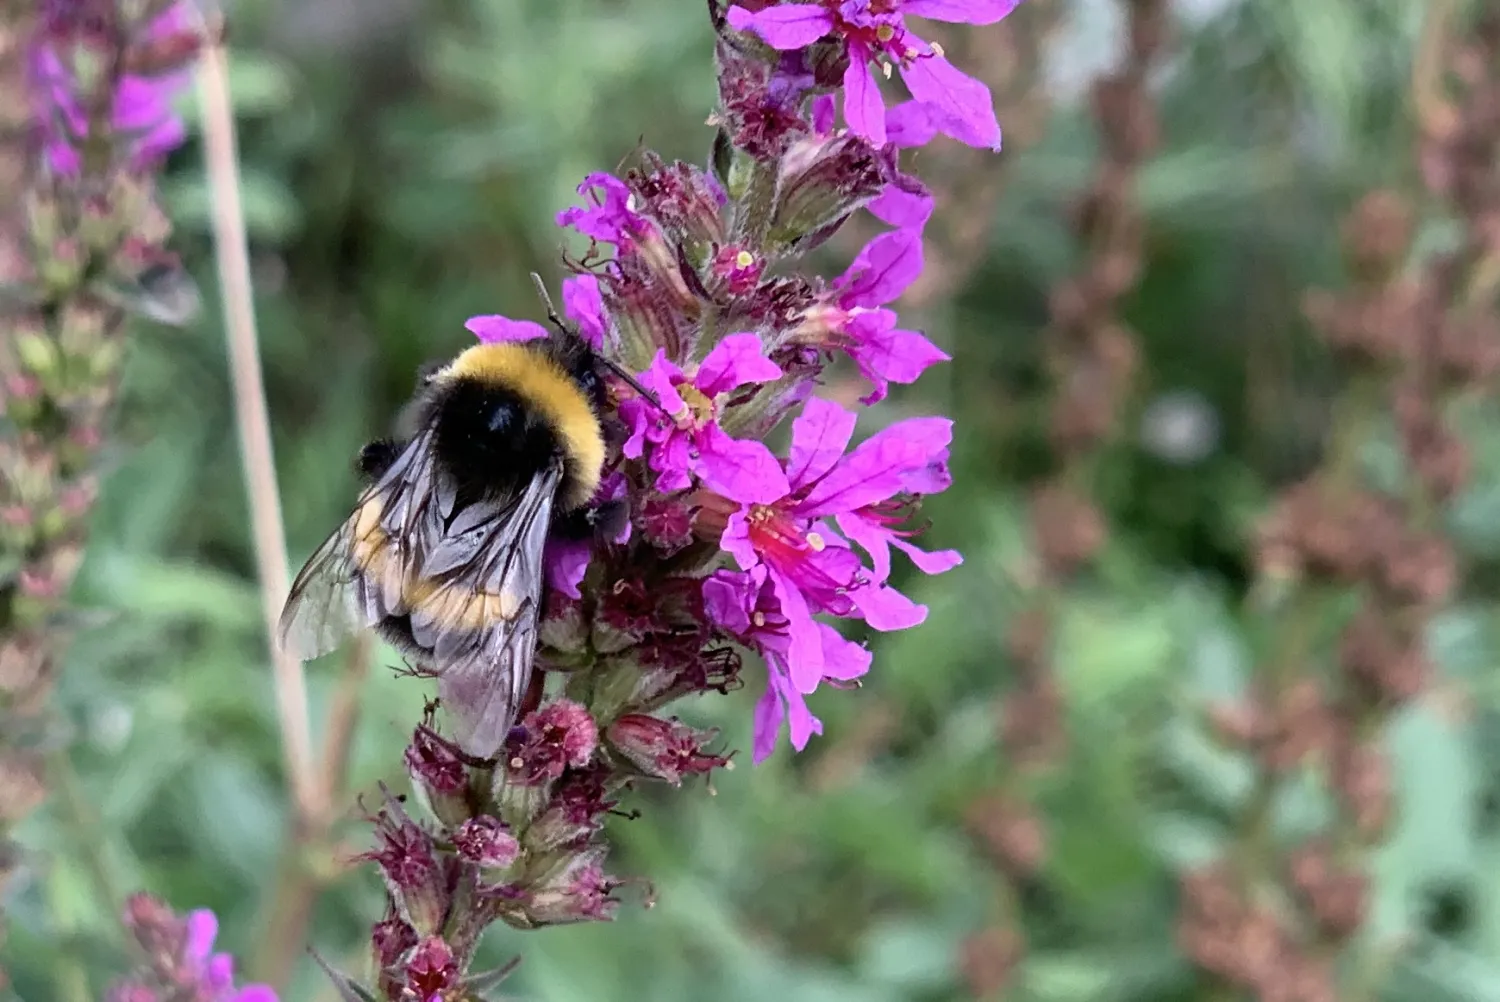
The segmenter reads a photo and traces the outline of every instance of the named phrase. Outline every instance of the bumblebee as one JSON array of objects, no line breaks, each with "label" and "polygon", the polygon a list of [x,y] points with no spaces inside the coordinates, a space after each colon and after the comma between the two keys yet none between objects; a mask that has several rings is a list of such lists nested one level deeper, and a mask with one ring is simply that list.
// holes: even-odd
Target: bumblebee
[{"label": "bumblebee", "polygon": [[369,443],[360,453],[359,466],[366,485],[350,517],[319,546],[294,580],[279,623],[282,648],[305,660],[328,653],[355,629],[373,627],[417,668],[438,678],[440,700],[452,715],[458,745],[476,758],[491,759],[506,739],[531,680],[542,597],[544,545],[554,525],[577,528],[600,482],[607,449],[601,421],[606,394],[600,359],[576,334],[563,332],[543,340],[475,345],[424,378],[405,420],[408,435]]}]

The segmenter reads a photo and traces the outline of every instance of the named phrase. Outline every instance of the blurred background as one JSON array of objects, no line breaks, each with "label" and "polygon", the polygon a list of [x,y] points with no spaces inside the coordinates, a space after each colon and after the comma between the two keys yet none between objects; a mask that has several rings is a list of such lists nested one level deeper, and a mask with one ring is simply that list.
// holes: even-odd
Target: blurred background
[{"label": "blurred background", "polygon": [[[508,993],[548,1002],[968,999],[999,964],[1008,998],[1080,1002],[1237,997],[1200,978],[1178,947],[1179,875],[1223,853],[1252,782],[1245,761],[1211,743],[1193,721],[1205,702],[1241,691],[1277,621],[1245,612],[1253,528],[1275,494],[1317,463],[1338,371],[1302,316],[1307,289],[1342,285],[1338,223],[1371,186],[1417,190],[1410,82],[1424,5],[1402,0],[1177,0],[1166,54],[1150,76],[1163,142],[1135,179],[1146,226],[1140,280],[1117,310],[1140,341],[1136,387],[1093,471],[1108,537],[1090,572],[1053,597],[1054,664],[1067,750],[1026,792],[1037,813],[1007,840],[976,819],[1013,772],[996,735],[1015,674],[1005,639],[1026,598],[1031,542],[1025,492],[1046,464],[1048,290],[1082,265],[1069,214],[1098,162],[1088,83],[1119,59],[1124,18],[1115,0],[1030,0],[1003,25],[942,35],[953,58],[994,88],[1007,146],[997,158],[937,142],[911,164],[943,199],[928,233],[929,274],[901,307],[957,360],[894,396],[882,419],[941,412],[957,419],[953,490],[929,503],[930,547],[959,547],[968,561],[950,574],[902,582],[931,612],[925,627],[872,640],[875,665],[862,691],[816,694],[827,735],[754,769],[743,753],[714,785],[637,792],[638,820],[614,819],[615,870],[655,884],[654,909],[632,894],[615,923],[491,936],[491,959],[525,955]],[[705,159],[713,97],[710,26],[690,0],[245,0],[233,7],[232,66],[266,381],[292,561],[297,564],[345,513],[356,489],[350,459],[408,396],[416,366],[465,346],[464,318],[479,312],[540,317],[528,272],[560,281],[558,212],[585,172],[611,169],[643,141],[669,158]],[[185,331],[146,326],[135,338],[114,454],[75,598],[102,622],[73,643],[56,699],[76,738],[61,785],[18,835],[45,860],[15,900],[7,960],[21,1000],[60,999],[81,970],[98,986],[123,962],[110,895],[146,886],[181,908],[212,907],[223,919],[223,943],[256,972],[292,965],[287,1001],[335,998],[272,904],[289,822],[213,267],[201,151],[193,141],[174,157],[165,183],[181,249],[206,298],[200,322]],[[1500,617],[1500,425],[1483,405],[1471,414],[1472,485],[1452,503],[1448,529],[1461,554],[1466,586],[1429,627],[1433,685],[1384,722],[1395,809],[1383,842],[1364,855],[1372,881],[1358,955],[1384,998],[1500,1000]],[[367,839],[352,800],[393,776],[425,694],[380,651],[363,691],[339,843],[312,862],[321,884],[305,941],[347,969],[360,970],[383,895],[373,868],[343,865]],[[684,708],[746,750],[759,670],[745,691]],[[1316,782],[1278,800],[1273,825],[1306,830],[1329,810]],[[324,720],[340,668],[337,656],[310,667],[314,722]],[[825,274],[837,274],[860,245],[854,227],[824,249]],[[1402,476],[1393,446],[1376,434],[1365,458],[1377,475]],[[1418,249],[1453,239],[1437,215],[1418,230]],[[1030,851],[1034,863],[1018,879],[1006,861]]]}]

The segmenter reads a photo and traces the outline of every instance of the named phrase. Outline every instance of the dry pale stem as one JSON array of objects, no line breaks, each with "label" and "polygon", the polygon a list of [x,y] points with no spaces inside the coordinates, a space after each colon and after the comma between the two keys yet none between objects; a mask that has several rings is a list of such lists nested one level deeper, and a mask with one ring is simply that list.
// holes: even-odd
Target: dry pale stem
[{"label": "dry pale stem", "polygon": [[290,584],[282,519],[258,349],[248,250],[242,206],[234,120],[227,75],[227,53],[223,45],[207,45],[198,70],[206,154],[213,209],[212,221],[233,382],[236,413],[270,653],[287,777],[299,817],[314,818],[317,808],[305,676],[300,662],[281,651],[275,637],[279,610]]}]

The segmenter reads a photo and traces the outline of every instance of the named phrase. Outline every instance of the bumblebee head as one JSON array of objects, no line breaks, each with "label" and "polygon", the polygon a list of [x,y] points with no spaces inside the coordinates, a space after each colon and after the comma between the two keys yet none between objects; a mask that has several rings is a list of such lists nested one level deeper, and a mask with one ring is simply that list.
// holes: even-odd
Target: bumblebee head
[{"label": "bumblebee head", "polygon": [[563,463],[564,477],[556,500],[561,513],[587,504],[598,487],[605,451],[599,415],[604,388],[591,354],[549,341],[480,344],[468,349],[432,377],[429,393],[437,459],[462,487],[488,495],[516,490],[555,462]]}]

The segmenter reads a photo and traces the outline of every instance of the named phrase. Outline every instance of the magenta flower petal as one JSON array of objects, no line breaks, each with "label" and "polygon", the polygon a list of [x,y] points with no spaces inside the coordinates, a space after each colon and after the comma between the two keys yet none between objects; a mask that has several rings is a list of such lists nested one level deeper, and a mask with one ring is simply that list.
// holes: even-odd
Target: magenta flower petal
[{"label": "magenta flower petal", "polygon": [[752,626],[748,605],[746,589],[753,583],[748,575],[720,569],[703,581],[702,590],[705,610],[710,619],[731,633],[740,636],[750,633]]},{"label": "magenta flower petal", "polygon": [[853,511],[837,514],[835,520],[841,532],[852,542],[870,555],[874,582],[883,583],[889,578],[891,567],[890,545],[893,538],[893,533]]},{"label": "magenta flower petal", "polygon": [[587,175],[577,190],[588,204],[563,210],[556,217],[557,225],[565,227],[571,226],[590,238],[618,245],[628,240],[632,234],[640,232],[646,224],[645,220],[631,208],[631,194],[624,182],[605,172]]},{"label": "magenta flower petal", "polygon": [[548,337],[548,330],[535,322],[511,319],[500,315],[482,315],[469,318],[465,323],[465,328],[475,335],[481,342],[490,343],[513,342],[522,342]]},{"label": "magenta flower petal", "polygon": [[793,422],[787,476],[792,485],[799,487],[811,483],[828,473],[844,453],[855,427],[857,416],[831,401],[813,396],[805,403],[801,412]]},{"label": "magenta flower petal", "polygon": [[862,249],[840,280],[848,283],[840,298],[843,307],[875,307],[894,301],[916,280],[924,267],[921,236],[908,230],[897,230],[878,235]]},{"label": "magenta flower petal", "polygon": [[925,551],[898,537],[891,539],[891,545],[906,553],[918,569],[929,575],[944,573],[964,563],[962,555],[957,550]]},{"label": "magenta flower petal", "polygon": [[789,639],[786,656],[788,674],[791,682],[797,691],[808,693],[814,691],[822,677],[824,666],[821,637],[801,590],[775,567],[769,569],[770,579],[783,615],[787,620],[787,635]]},{"label": "magenta flower petal", "polygon": [[544,555],[544,567],[548,586],[568,597],[576,599],[581,597],[580,586],[587,572],[591,559],[591,546],[587,540],[577,540],[553,538],[548,541]]},{"label": "magenta flower petal", "polygon": [[233,957],[226,953],[219,953],[214,955],[209,959],[203,979],[210,990],[221,991],[232,986],[234,962]]},{"label": "magenta flower petal", "polygon": [[594,275],[577,275],[564,280],[562,287],[563,308],[564,314],[578,325],[579,333],[590,346],[596,350],[602,346],[607,327],[599,282]]},{"label": "magenta flower petal", "polygon": [[692,483],[687,471],[694,466],[693,443],[689,435],[674,432],[653,450],[649,466],[658,472],[657,490],[666,494],[688,489]]},{"label": "magenta flower petal", "polygon": [[914,98],[934,111],[935,123],[940,131],[970,146],[998,151],[1001,147],[1001,130],[994,111],[992,96],[985,85],[956,69],[943,56],[929,55],[912,61],[902,69],[902,76]]},{"label": "magenta flower petal", "polygon": [[779,687],[779,693],[784,703],[790,738],[794,750],[799,752],[804,750],[813,734],[822,734],[822,723],[808,708],[802,694],[790,686],[784,684]]},{"label": "magenta flower petal", "polygon": [[663,349],[658,349],[651,365],[637,377],[643,386],[656,394],[657,401],[664,410],[675,417],[687,411],[687,406],[676,389],[676,384],[684,379],[682,371],[675,363],[668,360]]},{"label": "magenta flower petal", "polygon": [[821,136],[826,136],[832,133],[835,125],[836,107],[836,100],[832,94],[823,94],[813,99],[810,108],[810,119],[814,132]]},{"label": "magenta flower petal", "polygon": [[887,141],[899,148],[914,148],[924,146],[932,140],[938,131],[929,109],[919,101],[909,100],[888,109],[886,115]]},{"label": "magenta flower petal", "polygon": [[769,678],[766,690],[756,704],[754,712],[753,762],[758,765],[772,754],[779,740],[785,713],[783,702],[773,682]]},{"label": "magenta flower petal", "polygon": [[824,677],[840,681],[851,681],[866,675],[872,662],[872,653],[862,645],[846,639],[833,627],[824,623],[818,623],[824,654]]},{"label": "magenta flower petal", "polygon": [[729,516],[720,540],[720,548],[731,555],[742,570],[748,570],[759,563],[759,557],[750,539],[747,516],[743,511],[736,511]]},{"label": "magenta flower petal", "polygon": [[712,398],[746,384],[769,382],[781,376],[782,370],[766,357],[764,347],[759,337],[752,333],[737,333],[726,336],[712,349],[702,363],[694,380],[696,387],[707,396]]},{"label": "magenta flower petal", "polygon": [[844,75],[844,116],[849,132],[864,137],[877,148],[886,144],[885,104],[876,79],[869,64],[871,54],[864,46],[852,43],[849,47],[850,64]]},{"label": "magenta flower petal", "polygon": [[214,913],[207,909],[197,909],[188,914],[186,921],[186,941],[184,947],[184,957],[190,960],[196,968],[208,963],[218,931],[218,921]]},{"label": "magenta flower petal", "polygon": [[264,985],[256,984],[242,987],[235,995],[231,996],[228,1002],[279,1002],[277,995],[271,987]]},{"label": "magenta flower petal", "polygon": [[934,207],[934,198],[929,192],[908,190],[896,184],[889,184],[884,191],[866,206],[869,212],[883,222],[896,227],[920,230],[931,217]]},{"label": "magenta flower petal", "polygon": [[903,0],[902,13],[941,21],[981,25],[995,23],[1007,16],[1019,6],[1021,0]]},{"label": "magenta flower petal", "polygon": [[862,373],[874,386],[872,393],[860,400],[867,405],[884,398],[888,382],[907,384],[914,382],[930,365],[949,360],[949,356],[918,332],[895,328],[896,315],[889,310],[878,309],[853,317],[846,328],[855,341],[847,349]]},{"label": "magenta flower petal", "polygon": [[629,436],[622,446],[622,453],[626,458],[637,459],[643,455],[648,432],[655,427],[657,414],[653,404],[637,397],[633,397],[619,402],[618,414],[629,431]]},{"label": "magenta flower petal", "polygon": [[771,47],[780,50],[791,50],[807,47],[832,31],[835,26],[833,16],[823,7],[812,4],[784,4],[753,12],[737,6],[731,7],[727,13],[728,24],[739,31],[754,31]]},{"label": "magenta flower petal", "polygon": [[693,465],[694,471],[709,489],[727,498],[744,503],[770,503],[790,493],[790,486],[780,464],[764,443],[753,440],[740,440],[732,438],[715,425],[708,425],[697,437],[699,456]]},{"label": "magenta flower petal", "polygon": [[947,466],[947,450],[939,456],[934,457],[933,461],[922,468],[910,471],[904,479],[904,490],[914,495],[933,495],[942,493],[950,487],[952,482],[951,474]]},{"label": "magenta flower petal", "polygon": [[924,622],[928,612],[927,607],[913,602],[905,595],[888,586],[875,585],[854,590],[850,596],[870,627],[883,632],[911,628]]},{"label": "magenta flower petal", "polygon": [[926,466],[934,454],[946,449],[951,439],[952,420],[942,418],[915,418],[902,421],[883,430],[862,443],[839,463],[806,494],[797,510],[802,517],[815,517],[853,510],[884,500],[903,490],[908,473]]}]

